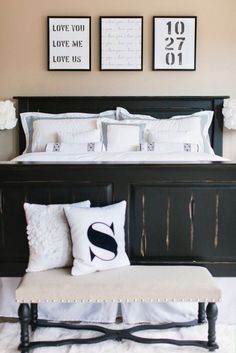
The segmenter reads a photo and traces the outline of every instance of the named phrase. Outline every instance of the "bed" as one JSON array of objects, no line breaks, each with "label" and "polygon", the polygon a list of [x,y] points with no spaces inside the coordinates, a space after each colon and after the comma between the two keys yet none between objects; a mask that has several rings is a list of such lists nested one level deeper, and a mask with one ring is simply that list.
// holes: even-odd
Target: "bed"
[{"label": "bed", "polygon": [[[0,277],[18,277],[24,273],[28,259],[28,247],[25,229],[26,223],[23,208],[23,202],[47,204],[52,203],[69,203],[90,199],[93,206],[102,206],[123,200],[127,200],[126,237],[126,249],[132,264],[185,265],[192,264],[205,266],[216,276],[236,276],[236,239],[235,235],[236,223],[236,164],[222,161],[186,161],[162,160],[154,161],[120,160],[108,161],[45,161],[36,161],[0,162]],[[18,102],[18,112],[39,112],[58,113],[79,111],[93,113],[111,109],[121,106],[133,113],[148,114],[161,119],[180,114],[188,115],[203,110],[213,110],[215,114],[210,131],[210,141],[216,155],[222,155],[223,121],[222,113],[223,97],[120,97],[15,97]],[[21,126],[19,126],[19,144],[21,154],[25,147],[25,137]]]}]

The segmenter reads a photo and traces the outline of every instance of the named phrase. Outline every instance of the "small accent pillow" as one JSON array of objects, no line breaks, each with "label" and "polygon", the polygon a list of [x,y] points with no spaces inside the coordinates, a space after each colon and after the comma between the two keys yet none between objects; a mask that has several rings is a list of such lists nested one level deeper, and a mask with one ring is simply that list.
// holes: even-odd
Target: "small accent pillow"
[{"label": "small accent pillow", "polygon": [[[72,262],[72,250],[70,233],[68,224],[64,212],[64,204],[46,205],[24,203],[24,208],[26,216],[27,226],[27,231],[29,246],[29,263],[26,271],[31,272],[47,270],[55,268],[71,266]],[[74,203],[74,207],[90,207],[90,201],[83,201],[85,202]]]},{"label": "small accent pillow", "polygon": [[72,270],[72,275],[80,275],[129,265],[130,263],[127,255],[125,251],[125,236],[124,227],[125,221],[126,201],[122,201],[122,202],[108,206],[83,209],[70,206],[66,206],[65,209],[66,216],[70,226],[73,246],[73,256],[74,258]]},{"label": "small accent pillow", "polygon": [[48,143],[46,147],[46,152],[54,152],[73,153],[78,153],[97,152],[101,152],[103,148],[102,142],[98,142],[94,143],[95,142],[92,142],[88,143]]},{"label": "small accent pillow", "polygon": [[92,143],[100,142],[101,140],[101,130],[99,129],[92,129],[94,130],[85,131],[81,133],[65,131],[59,131],[58,134],[58,141],[56,142],[63,143],[89,143],[94,142]]},{"label": "small accent pillow", "polygon": [[169,153],[188,152],[199,152],[199,148],[198,144],[190,143],[181,143],[155,142],[146,142],[148,143],[143,143],[141,146],[141,151],[150,152],[165,153]]},{"label": "small accent pillow", "polygon": [[145,124],[125,123],[116,122],[112,123],[107,123],[103,122],[102,125],[103,143],[105,147],[106,151],[113,152],[119,152],[138,151],[140,150],[140,146],[143,141],[144,131]]}]

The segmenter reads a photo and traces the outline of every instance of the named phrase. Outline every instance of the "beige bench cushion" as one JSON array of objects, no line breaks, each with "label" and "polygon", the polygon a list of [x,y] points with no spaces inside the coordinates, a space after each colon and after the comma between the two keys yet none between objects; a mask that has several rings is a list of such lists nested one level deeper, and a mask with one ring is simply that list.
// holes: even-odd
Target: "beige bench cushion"
[{"label": "beige bench cushion", "polygon": [[219,301],[221,293],[213,278],[206,268],[194,266],[128,266],[126,267],[79,276],[72,276],[69,268],[64,268],[32,273],[27,273],[23,278],[19,286],[16,291],[16,300],[20,303],[61,302],[120,302],[124,303],[131,302],[172,302],[176,301],[215,302]]}]

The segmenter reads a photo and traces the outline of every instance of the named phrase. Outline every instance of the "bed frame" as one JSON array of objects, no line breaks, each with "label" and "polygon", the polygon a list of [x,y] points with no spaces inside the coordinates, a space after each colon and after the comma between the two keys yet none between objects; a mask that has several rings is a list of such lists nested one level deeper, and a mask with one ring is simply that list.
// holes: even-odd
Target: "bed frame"
[{"label": "bed frame", "polygon": [[[21,276],[24,272],[28,259],[28,248],[25,228],[26,224],[22,205],[26,201],[32,203],[68,203],[90,199],[93,206],[101,206],[127,199],[126,244],[128,254],[132,264],[159,265],[173,264],[180,265],[205,265],[216,276],[236,276],[236,270],[236,164],[215,162],[202,164],[196,163],[101,163],[6,163],[0,163],[0,276]],[[159,118],[167,118],[176,114],[189,114],[203,109],[215,111],[214,121],[210,133],[211,144],[218,155],[222,154],[222,131],[223,127],[222,106],[224,97],[15,97],[18,101],[18,112],[37,111],[53,113],[78,111],[97,112],[123,106],[131,112],[150,114]],[[25,142],[21,125],[19,130],[20,144],[20,151],[24,150]]]}]

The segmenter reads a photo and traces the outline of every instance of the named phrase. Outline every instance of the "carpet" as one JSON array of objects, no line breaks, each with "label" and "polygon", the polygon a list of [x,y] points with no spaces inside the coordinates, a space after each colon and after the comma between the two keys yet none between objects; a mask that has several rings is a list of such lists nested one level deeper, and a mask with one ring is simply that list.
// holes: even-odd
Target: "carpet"
[{"label": "carpet", "polygon": [[[187,353],[197,353],[208,352],[208,350],[196,347],[177,347],[172,345],[156,344],[148,345],[137,343],[130,341],[123,340],[122,342],[112,341],[108,341],[90,345],[76,345],[60,347],[55,347],[38,348],[31,352],[42,353],[114,353]],[[177,329],[171,329],[164,331],[155,331],[143,332],[141,336],[150,337],[164,337],[180,339],[194,339],[205,340],[207,336],[207,325],[205,324],[197,327],[193,327]],[[18,352],[17,347],[19,343],[20,332],[18,323],[0,323],[0,353],[14,353]],[[217,342],[220,347],[216,352],[219,353],[236,353],[236,325],[217,325]],[[38,328],[32,335],[32,340],[46,340],[61,339],[81,337],[91,337],[92,333],[71,331],[63,329],[53,328],[48,329],[42,328]],[[110,328],[124,328],[124,324],[106,325]]]}]

